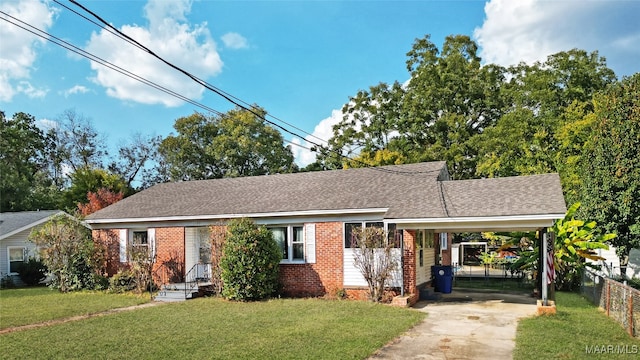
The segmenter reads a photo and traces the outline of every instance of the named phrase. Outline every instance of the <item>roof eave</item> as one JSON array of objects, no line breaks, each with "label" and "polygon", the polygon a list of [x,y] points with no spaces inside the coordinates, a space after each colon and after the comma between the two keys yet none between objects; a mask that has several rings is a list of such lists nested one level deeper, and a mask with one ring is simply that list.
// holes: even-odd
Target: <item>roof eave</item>
[{"label": "roof eave", "polygon": [[260,213],[226,214],[204,215],[189,215],[167,216],[151,217],[129,218],[87,219],[86,223],[90,225],[124,224],[143,223],[178,222],[183,221],[196,221],[217,220],[241,218],[250,218],[254,219],[263,218],[305,217],[312,216],[331,216],[349,214],[385,214],[389,208],[363,208],[361,209],[341,209],[319,210],[291,211]]},{"label": "roof eave", "polygon": [[564,217],[565,213],[551,213],[547,214],[514,215],[494,216],[462,217],[428,218],[412,218],[388,220],[397,224],[398,228],[405,229],[428,229],[439,230],[445,232],[465,232],[488,231],[530,231],[553,226],[555,221]]}]

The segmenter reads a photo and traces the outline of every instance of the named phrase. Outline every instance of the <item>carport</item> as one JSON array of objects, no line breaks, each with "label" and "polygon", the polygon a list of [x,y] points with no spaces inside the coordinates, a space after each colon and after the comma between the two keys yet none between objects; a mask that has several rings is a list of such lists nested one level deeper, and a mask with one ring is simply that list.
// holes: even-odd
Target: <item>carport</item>
[{"label": "carport", "polygon": [[[547,229],[552,226],[556,220],[565,217],[566,207],[558,174],[544,174],[532,176],[450,181],[439,181],[439,195],[444,217],[416,218],[409,218],[390,220],[400,229],[410,234],[420,230],[426,230],[440,235],[440,241],[436,242],[439,265],[452,265],[451,252],[453,234],[467,232],[504,232],[519,231],[538,232],[537,240],[540,244],[547,236]],[[412,280],[411,264],[404,262],[403,266],[406,276],[403,280],[405,290],[411,292],[416,285],[415,276]],[[548,244],[544,244],[541,248],[541,263],[545,264],[549,253],[542,250]],[[541,289],[543,296],[546,289]],[[406,248],[403,254],[407,256]]]}]

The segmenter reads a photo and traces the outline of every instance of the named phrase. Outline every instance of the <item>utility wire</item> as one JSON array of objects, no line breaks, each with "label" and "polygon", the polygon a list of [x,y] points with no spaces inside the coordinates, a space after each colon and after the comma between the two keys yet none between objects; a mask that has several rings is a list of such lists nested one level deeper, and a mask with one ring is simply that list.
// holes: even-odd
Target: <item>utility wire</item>
[{"label": "utility wire", "polygon": [[[153,88],[182,100],[209,112],[220,116],[225,115],[217,110],[189,98],[171,90],[145,78],[120,67],[98,56],[81,49],[76,46],[45,31],[35,27],[1,10],[0,13],[8,18],[0,17],[3,20],[30,33],[53,43],[63,48],[86,58],[94,62],[104,66]],[[286,139],[282,140],[291,145],[302,148],[309,151],[314,151],[310,148]]]},{"label": "utility wire", "polygon": [[[157,55],[144,46],[120,31],[107,22],[98,15],[93,12],[82,5],[75,1],[69,1],[79,7],[99,20],[102,24],[99,23],[91,19],[57,0],[52,0],[57,4],[63,7],[90,22],[100,28],[105,30],[114,35],[126,41],[142,50],[151,54],[162,61],[171,66]],[[241,103],[247,107],[257,110],[255,105],[249,103],[219,88],[200,78],[193,76],[192,79],[196,80],[200,85],[209,87],[219,94],[222,94]],[[310,133],[300,128],[273,115],[267,113],[268,116],[288,126],[320,141],[327,143],[327,141],[318,137],[312,133]],[[234,103],[237,107],[239,105]]]},{"label": "utility wire", "polygon": [[[258,113],[252,105],[246,106],[243,104],[249,104],[214,86],[170,62],[157,54],[153,51],[113,26],[99,15],[84,6],[75,0],[68,1],[77,6],[95,18],[106,27],[118,33],[120,38],[122,38],[148,53],[168,66],[192,79],[194,81],[207,89],[217,94],[236,106],[251,113],[271,125],[293,136],[312,144],[313,146],[310,150],[317,152],[317,148],[324,148],[323,146],[288,129],[267,119],[264,115]],[[343,155],[339,150],[329,150],[346,159],[360,164],[366,167],[386,172],[409,175],[416,175],[430,172],[418,172],[414,171],[410,172],[389,169],[378,167],[374,167],[360,160]],[[300,129],[286,122],[282,122],[296,129]],[[310,134],[314,137],[324,142],[328,143],[327,141]]]},{"label": "utility wire", "polygon": [[[255,110],[255,106],[251,105],[191,74],[162,58],[149,49],[112,26],[99,16],[73,0],[69,0],[95,17],[106,26],[106,28],[55,0],[55,2],[88,21],[152,55],[172,68],[184,74],[202,86],[215,93],[242,109],[251,113],[260,119],[281,130],[314,145],[314,147],[307,147],[289,140],[283,139],[285,142],[312,152],[318,152],[318,148],[327,149],[322,146],[267,119]],[[63,40],[47,32],[37,28],[0,10],[0,13],[25,25],[23,26],[6,18],[2,19],[24,30],[95,62],[165,93],[215,114],[222,116],[221,112],[173,91],[120,67]],[[359,163],[370,169],[390,173],[406,175],[417,175],[429,173],[434,171],[402,171],[380,167],[374,167],[362,161],[345,156],[338,150],[330,150],[345,159]],[[306,132],[278,118],[270,116],[323,142],[327,141]]]}]

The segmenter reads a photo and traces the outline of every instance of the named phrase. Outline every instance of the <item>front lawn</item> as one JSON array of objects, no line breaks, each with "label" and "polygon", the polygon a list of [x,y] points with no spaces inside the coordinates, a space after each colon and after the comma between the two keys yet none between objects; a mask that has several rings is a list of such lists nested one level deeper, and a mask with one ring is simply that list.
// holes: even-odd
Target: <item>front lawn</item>
[{"label": "front lawn", "polygon": [[335,301],[316,299],[283,299],[248,303],[230,302],[217,298],[203,298],[109,315],[46,327],[1,335],[4,359],[24,358],[68,359],[77,358],[123,359],[192,358],[239,359],[269,358],[274,359],[363,359],[423,319],[425,314],[419,311],[357,301]]},{"label": "front lawn", "polygon": [[516,337],[516,348],[514,352],[514,359],[636,359],[640,356],[640,340],[631,338],[620,325],[578,294],[556,292],[557,314],[552,316],[541,316],[524,319],[519,322]]},{"label": "front lawn", "polygon": [[91,314],[117,308],[141,304],[150,301],[149,295],[138,297],[130,295],[114,294],[107,294],[103,292],[75,292],[63,294],[56,290],[44,287],[8,289],[0,290],[0,329],[43,322],[74,316]]}]

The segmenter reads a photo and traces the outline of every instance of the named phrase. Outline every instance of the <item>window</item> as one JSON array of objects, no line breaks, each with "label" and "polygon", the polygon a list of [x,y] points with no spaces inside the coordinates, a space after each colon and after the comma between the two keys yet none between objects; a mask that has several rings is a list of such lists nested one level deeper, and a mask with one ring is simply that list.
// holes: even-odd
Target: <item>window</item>
[{"label": "window", "polygon": [[448,248],[447,233],[441,233],[439,234],[440,240],[440,250],[447,250]]},{"label": "window", "polygon": [[133,231],[132,236],[132,245],[135,247],[146,247],[149,245],[148,238],[148,234],[146,230],[144,231]]},{"label": "window", "polygon": [[18,266],[25,261],[26,248],[22,247],[8,247],[9,267],[9,273],[17,273]]},{"label": "window", "polygon": [[386,230],[388,234],[388,241],[394,241],[394,247],[400,248],[400,244],[398,239],[395,235],[396,224],[386,224],[386,225],[382,222],[350,222],[344,224],[345,229],[344,234],[344,240],[345,248],[351,248],[352,246],[354,234],[354,229],[358,228],[362,228],[364,226],[368,228],[371,227],[382,228]]},{"label": "window", "polygon": [[304,226],[282,226],[280,227],[269,227],[269,230],[272,232],[274,239],[282,251],[282,262],[304,262],[305,258]]}]

